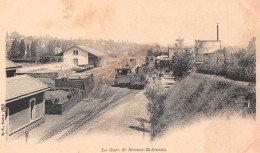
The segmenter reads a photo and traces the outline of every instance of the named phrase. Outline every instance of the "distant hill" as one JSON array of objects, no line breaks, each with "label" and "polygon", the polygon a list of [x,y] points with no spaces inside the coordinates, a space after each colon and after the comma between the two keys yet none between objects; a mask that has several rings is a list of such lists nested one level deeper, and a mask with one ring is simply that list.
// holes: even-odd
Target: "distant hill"
[{"label": "distant hill", "polygon": [[55,49],[59,48],[63,51],[75,45],[84,45],[88,46],[113,57],[116,57],[122,55],[126,52],[129,52],[135,50],[141,46],[143,44],[131,43],[133,42],[122,41],[106,40],[100,39],[96,40],[79,38],[77,39],[67,39],[51,37],[48,35],[44,36],[46,37],[41,36],[37,37],[33,36],[24,36],[20,34],[17,32],[13,32],[9,34],[7,32],[6,37],[6,47],[7,53],[11,48],[12,42],[15,38],[19,43],[23,39],[25,42],[26,46],[29,46],[29,47],[25,48],[27,53],[29,48],[30,51],[30,46],[33,40],[37,45],[37,54],[38,56],[45,55],[51,55],[51,56],[55,54]]}]

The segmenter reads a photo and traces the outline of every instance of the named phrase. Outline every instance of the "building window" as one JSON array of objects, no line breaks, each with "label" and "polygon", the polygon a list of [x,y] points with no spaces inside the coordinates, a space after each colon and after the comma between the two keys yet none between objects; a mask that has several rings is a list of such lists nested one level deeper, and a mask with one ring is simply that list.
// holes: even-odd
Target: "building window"
[{"label": "building window", "polygon": [[60,79],[63,81],[61,82],[68,82],[69,79],[65,77]]},{"label": "building window", "polygon": [[73,55],[78,55],[78,50],[73,50]]},{"label": "building window", "polygon": [[29,102],[30,110],[30,118],[31,120],[35,120],[36,118],[36,98],[31,98]]},{"label": "building window", "polygon": [[201,54],[197,54],[197,61],[203,61],[203,55]]}]

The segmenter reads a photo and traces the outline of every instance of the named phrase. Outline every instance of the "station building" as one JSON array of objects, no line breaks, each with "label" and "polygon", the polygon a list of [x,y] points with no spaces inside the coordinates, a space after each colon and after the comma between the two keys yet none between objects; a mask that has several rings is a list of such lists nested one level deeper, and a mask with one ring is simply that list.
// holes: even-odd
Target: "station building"
[{"label": "station building", "polygon": [[94,67],[98,67],[102,58],[104,55],[104,54],[94,49],[87,46],[80,45],[76,45],[56,55],[57,56],[63,56],[63,63],[66,65],[74,66],[83,65],[89,65]]},{"label": "station building", "polygon": [[45,91],[50,89],[50,87],[38,80],[27,75],[20,75],[16,76],[16,69],[22,67],[8,60],[6,60],[6,86],[5,109],[5,117],[6,127],[5,132],[6,136],[21,135],[25,133],[25,131],[29,131],[34,128],[45,122]]}]

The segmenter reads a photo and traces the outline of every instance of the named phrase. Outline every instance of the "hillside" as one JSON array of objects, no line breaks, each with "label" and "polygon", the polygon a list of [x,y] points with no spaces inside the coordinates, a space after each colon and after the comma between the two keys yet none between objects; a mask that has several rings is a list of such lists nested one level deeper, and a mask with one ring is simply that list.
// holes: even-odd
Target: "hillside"
[{"label": "hillside", "polygon": [[238,114],[242,117],[246,117],[255,118],[256,108],[256,97],[255,84],[251,83],[237,81],[233,81],[228,79],[211,75],[200,74],[196,73],[192,73],[181,81],[176,83],[174,87],[168,90],[167,97],[163,103],[164,107],[162,115],[158,118],[158,123],[154,125],[153,129],[154,133],[154,136],[160,136],[170,126],[183,126],[193,122],[203,117],[210,118],[219,115],[229,118],[231,115]]}]

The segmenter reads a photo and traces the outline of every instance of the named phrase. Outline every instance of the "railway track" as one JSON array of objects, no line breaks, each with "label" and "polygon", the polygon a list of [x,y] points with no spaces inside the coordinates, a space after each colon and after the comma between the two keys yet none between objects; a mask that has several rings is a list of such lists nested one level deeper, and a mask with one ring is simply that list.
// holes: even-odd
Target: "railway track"
[{"label": "railway track", "polygon": [[70,129],[57,139],[57,141],[60,141],[73,133],[81,127],[100,115],[101,115],[101,111],[102,111],[111,106],[113,107],[112,103],[113,104],[124,97],[134,92],[136,90],[131,89],[130,91],[123,95],[106,103],[98,103],[101,105],[95,106],[90,110],[82,110],[69,118],[64,122],[57,127],[41,138],[38,142],[38,143],[42,143],[47,140],[53,137],[61,132],[66,129],[72,126]]}]

